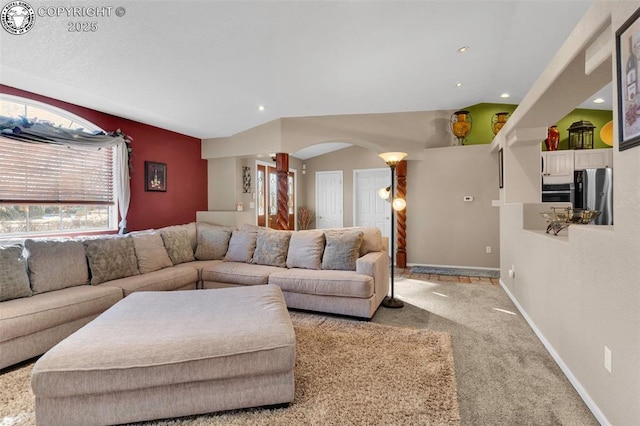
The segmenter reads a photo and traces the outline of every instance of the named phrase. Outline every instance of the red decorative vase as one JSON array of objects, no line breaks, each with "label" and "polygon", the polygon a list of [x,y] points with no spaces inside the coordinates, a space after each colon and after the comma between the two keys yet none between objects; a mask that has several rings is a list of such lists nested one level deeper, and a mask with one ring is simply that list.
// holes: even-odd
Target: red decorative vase
[{"label": "red decorative vase", "polygon": [[545,144],[548,151],[554,151],[558,149],[558,146],[560,137],[559,132],[556,125],[554,125],[548,128],[548,132],[547,139],[545,139]]}]

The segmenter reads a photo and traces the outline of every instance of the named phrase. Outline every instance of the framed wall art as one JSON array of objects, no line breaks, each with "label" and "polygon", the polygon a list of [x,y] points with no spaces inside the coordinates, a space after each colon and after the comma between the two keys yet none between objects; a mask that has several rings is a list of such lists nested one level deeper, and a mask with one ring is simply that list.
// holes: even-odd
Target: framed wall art
[{"label": "framed wall art", "polygon": [[250,167],[244,166],[242,166],[242,175],[243,193],[250,193],[251,191],[251,171]]},{"label": "framed wall art", "polygon": [[166,163],[161,163],[155,162],[145,161],[145,191],[160,192],[166,192],[167,188],[167,167]]},{"label": "framed wall art", "polygon": [[618,96],[619,151],[640,145],[640,62],[640,9],[639,9],[616,31],[616,44]]}]

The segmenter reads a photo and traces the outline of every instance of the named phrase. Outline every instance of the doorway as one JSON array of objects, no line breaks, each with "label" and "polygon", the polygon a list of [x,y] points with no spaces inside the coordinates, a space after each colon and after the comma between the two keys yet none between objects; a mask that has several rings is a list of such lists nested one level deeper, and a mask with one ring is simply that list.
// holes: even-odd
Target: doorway
[{"label": "doorway", "polygon": [[354,216],[353,220],[354,226],[373,227],[379,228],[383,237],[390,237],[391,204],[378,196],[378,190],[389,186],[391,182],[389,168],[381,168],[379,169],[368,169],[354,170]]},{"label": "doorway", "polygon": [[[277,222],[277,169],[271,164],[260,162],[256,162],[256,214],[257,218],[256,222],[258,226],[268,227],[274,229],[278,229]],[[288,175],[288,214],[289,212],[288,227],[289,230],[294,230],[296,223],[296,210],[297,206],[296,195],[296,175],[295,170],[290,169]]]},{"label": "doorway", "polygon": [[322,172],[316,172],[316,229],[338,228],[343,226],[343,171],[324,171]]}]

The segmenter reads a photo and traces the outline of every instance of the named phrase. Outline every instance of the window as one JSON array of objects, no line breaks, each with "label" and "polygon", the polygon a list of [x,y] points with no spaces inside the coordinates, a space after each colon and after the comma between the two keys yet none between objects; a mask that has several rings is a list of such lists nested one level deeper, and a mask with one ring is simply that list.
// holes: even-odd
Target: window
[{"label": "window", "polygon": [[[116,229],[117,214],[114,192],[115,157],[114,148],[97,148],[38,143],[29,143],[0,137],[0,238],[27,235]],[[20,98],[3,95],[0,99],[0,116],[38,118],[58,127],[69,129],[82,129],[89,132],[102,131],[98,127],[67,112],[51,106]]]}]

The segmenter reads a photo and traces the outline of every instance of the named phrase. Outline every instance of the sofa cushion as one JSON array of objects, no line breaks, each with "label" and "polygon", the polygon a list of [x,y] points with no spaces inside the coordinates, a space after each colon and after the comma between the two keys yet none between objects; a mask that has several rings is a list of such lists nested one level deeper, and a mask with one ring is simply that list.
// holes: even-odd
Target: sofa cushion
[{"label": "sofa cushion", "polygon": [[8,246],[0,247],[0,265],[3,265],[0,269],[0,302],[13,299],[31,296],[32,294],[27,273],[27,262],[23,254],[23,246],[13,245],[15,246]]},{"label": "sofa cushion", "polygon": [[195,258],[188,231],[186,228],[164,229],[160,231],[166,250],[171,260],[174,265],[186,262],[193,261]]},{"label": "sofa cushion", "polygon": [[139,274],[133,241],[131,237],[114,237],[108,238],[88,239],[83,242],[91,271],[91,284],[94,285],[107,281]]},{"label": "sofa cushion", "polygon": [[363,238],[359,255],[362,256],[371,252],[377,252],[385,250],[384,243],[380,229],[376,227],[345,227],[341,228],[335,228],[325,229],[325,231],[331,230],[332,231],[363,231]]},{"label": "sofa cushion", "polygon": [[269,276],[269,284],[273,284],[278,286],[285,292],[330,296],[336,296],[362,298],[370,298],[374,293],[374,281],[373,277],[351,271],[347,271],[327,270],[319,271],[304,269],[290,269],[276,271]]},{"label": "sofa cushion", "polygon": [[226,254],[224,260],[228,262],[249,262],[252,258],[256,246],[257,236],[257,232],[252,232],[234,231],[231,236],[228,249]]},{"label": "sofa cushion", "polygon": [[241,262],[223,262],[212,266],[203,268],[202,273],[202,281],[219,282],[240,285],[256,285],[267,284],[269,279],[269,275],[283,269],[277,267],[262,265],[248,264]]},{"label": "sofa cushion", "polygon": [[357,258],[359,257],[359,252],[363,237],[363,232],[359,230],[327,230],[325,233],[326,245],[324,251],[322,263],[322,269],[335,270],[351,270],[355,271]]},{"label": "sofa cushion", "polygon": [[363,238],[359,253],[360,257],[371,252],[376,252],[383,251],[382,237],[380,229],[376,227],[360,227],[358,228],[352,228],[355,230],[359,230],[363,232]]},{"label": "sofa cushion", "polygon": [[325,242],[324,232],[320,230],[301,230],[303,231],[294,232],[289,243],[289,250],[287,255],[286,266],[289,268],[322,269],[322,258]]},{"label": "sofa cushion", "polygon": [[252,263],[263,265],[282,267],[286,267],[286,261],[292,231],[280,231],[265,229],[261,229],[257,235],[256,247],[253,256]]},{"label": "sofa cushion", "polygon": [[133,242],[137,260],[138,267],[141,274],[156,271],[165,268],[174,266],[165,248],[163,240],[160,234],[156,232],[149,232],[147,233],[136,233],[131,235]]},{"label": "sofa cushion", "polygon": [[123,297],[123,293],[121,289],[115,287],[86,285],[67,288],[55,291],[39,294],[32,297],[10,300],[2,303],[2,309],[0,309],[0,341],[6,341],[46,330],[75,320],[94,316],[103,312]]},{"label": "sofa cushion", "polygon": [[195,254],[195,258],[199,260],[216,260],[223,259],[227,251],[232,232],[229,228],[203,224],[198,224],[198,242]]},{"label": "sofa cushion", "polygon": [[28,252],[28,258],[29,276],[33,293],[36,294],[89,283],[89,272],[84,247],[81,241],[73,240],[37,240],[27,239],[24,244]]},{"label": "sofa cushion", "polygon": [[170,291],[189,288],[195,290],[199,278],[198,269],[194,267],[189,267],[188,263],[181,267],[176,267],[166,268],[140,275],[127,277],[107,282],[101,285],[121,288],[125,297],[134,292],[141,291]]},{"label": "sofa cushion", "polygon": [[197,225],[195,221],[190,223],[181,225],[175,225],[169,226],[159,229],[160,232],[167,231],[172,232],[170,231],[182,230],[186,231],[188,236],[188,240],[192,250],[192,252],[195,252],[197,245]]}]

